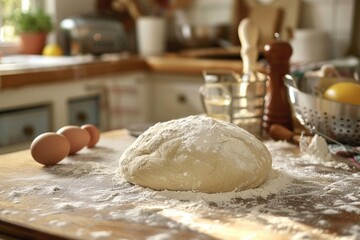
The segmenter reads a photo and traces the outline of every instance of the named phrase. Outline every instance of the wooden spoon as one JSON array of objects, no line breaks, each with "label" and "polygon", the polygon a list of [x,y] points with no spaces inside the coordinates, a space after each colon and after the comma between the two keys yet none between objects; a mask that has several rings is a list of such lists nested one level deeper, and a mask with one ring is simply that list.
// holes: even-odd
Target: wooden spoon
[{"label": "wooden spoon", "polygon": [[272,124],[269,129],[269,134],[271,138],[277,141],[278,140],[285,140],[291,143],[299,145],[300,136],[296,134],[290,130],[283,126],[278,124]]}]

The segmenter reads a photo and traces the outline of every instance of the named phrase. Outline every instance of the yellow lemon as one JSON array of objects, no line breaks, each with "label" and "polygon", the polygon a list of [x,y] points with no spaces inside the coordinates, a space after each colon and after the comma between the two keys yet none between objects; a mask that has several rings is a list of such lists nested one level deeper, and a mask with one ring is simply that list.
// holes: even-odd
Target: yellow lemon
[{"label": "yellow lemon", "polygon": [[42,53],[45,56],[59,56],[63,55],[63,51],[61,47],[57,44],[49,44],[45,46]]},{"label": "yellow lemon", "polygon": [[360,84],[356,83],[348,82],[342,82],[331,85],[324,93],[324,98],[328,99],[329,100],[337,101],[343,103],[347,103],[351,104],[358,105],[360,106]]}]

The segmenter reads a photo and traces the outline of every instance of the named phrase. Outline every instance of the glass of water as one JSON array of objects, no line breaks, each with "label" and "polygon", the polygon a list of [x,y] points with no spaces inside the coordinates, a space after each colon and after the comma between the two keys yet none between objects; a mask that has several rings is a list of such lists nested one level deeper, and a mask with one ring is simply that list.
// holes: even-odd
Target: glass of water
[{"label": "glass of water", "polygon": [[231,121],[230,112],[231,103],[232,99],[230,91],[222,84],[218,83],[207,83],[200,87],[199,91],[202,103],[206,114],[210,117],[220,120]]}]

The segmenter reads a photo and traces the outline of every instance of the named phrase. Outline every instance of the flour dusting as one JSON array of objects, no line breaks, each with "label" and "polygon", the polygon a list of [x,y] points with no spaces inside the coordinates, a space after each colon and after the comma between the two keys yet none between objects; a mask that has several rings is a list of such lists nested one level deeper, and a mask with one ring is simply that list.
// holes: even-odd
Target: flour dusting
[{"label": "flour dusting", "polygon": [[309,156],[308,161],[309,159],[308,163],[322,164],[322,165],[330,167],[338,168],[346,170],[350,170],[350,167],[346,164],[345,163],[334,160],[329,151],[328,144],[327,144],[325,139],[317,134],[312,137],[307,137],[302,134],[300,137],[300,149],[303,153],[308,155]]},{"label": "flour dusting", "polygon": [[183,118],[158,123],[151,127],[137,138],[131,146],[124,151],[119,160],[119,173],[123,178],[132,183],[157,190],[187,191],[213,193],[234,191],[234,189],[245,190],[257,187],[264,182],[271,169],[271,156],[263,143],[250,133],[228,122],[216,120],[212,118],[203,116],[191,116]]},{"label": "flour dusting", "polygon": [[94,231],[96,232],[91,232],[91,236],[96,239],[108,238],[109,237],[112,235],[112,232],[108,231]]},{"label": "flour dusting", "polygon": [[55,209],[58,210],[73,210],[81,207],[84,204],[81,202],[65,202],[63,203],[59,203],[54,206]]},{"label": "flour dusting", "polygon": [[50,222],[49,220],[49,225],[56,227],[63,227],[69,224],[68,223],[67,221],[55,220],[51,220]]},{"label": "flour dusting", "polygon": [[[335,229],[336,233],[344,239],[356,239],[359,235],[359,226],[345,221],[340,229],[331,219],[342,215],[360,219],[360,190],[358,181],[360,173],[350,169],[338,168],[317,162],[311,154],[300,152],[298,148],[285,142],[266,141],[265,144],[273,158],[273,167],[265,182],[257,188],[241,191],[209,194],[189,191],[157,191],[131,184],[116,173],[119,156],[135,140],[131,136],[119,139],[101,140],[95,149],[83,149],[78,154],[68,157],[59,164],[51,167],[40,166],[36,174],[28,174],[20,169],[13,176],[22,176],[7,179],[0,185],[1,199],[18,202],[9,207],[0,206],[0,217],[22,216],[35,226],[42,221],[56,229],[64,229],[69,226],[77,226],[68,233],[87,239],[121,239],[125,236],[113,231],[99,231],[77,223],[76,217],[86,213],[89,218],[100,224],[107,222],[114,224],[118,221],[149,226],[159,229],[169,229],[166,233],[148,235],[148,239],[153,240],[170,238],[177,239],[183,230],[204,232],[209,235],[213,233],[212,226],[228,227],[239,221],[257,222],[266,225],[266,230],[280,234],[291,232],[294,239],[336,239],[329,229]],[[70,212],[74,219],[60,220],[58,215]],[[303,225],[310,225],[317,228],[311,231]],[[199,239],[208,239],[203,235],[199,234]],[[28,210],[23,206],[32,206]]]},{"label": "flour dusting", "polygon": [[[170,198],[179,199],[177,200],[199,201],[204,200],[209,202],[213,202],[222,204],[231,202],[232,199],[239,198],[243,199],[260,198],[266,199],[268,197],[272,194],[275,194],[285,187],[291,183],[292,179],[291,177],[278,170],[272,170],[268,176],[264,184],[263,184],[257,188],[240,191],[235,191],[223,193],[210,194],[206,193],[195,192],[187,191],[167,191],[167,190],[156,192],[156,194]],[[234,207],[238,206],[235,203]]]}]

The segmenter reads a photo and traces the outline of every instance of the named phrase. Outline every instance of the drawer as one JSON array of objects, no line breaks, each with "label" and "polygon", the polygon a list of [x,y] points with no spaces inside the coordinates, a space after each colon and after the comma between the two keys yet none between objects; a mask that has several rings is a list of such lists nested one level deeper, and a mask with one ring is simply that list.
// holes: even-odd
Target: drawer
[{"label": "drawer", "polygon": [[99,127],[100,123],[100,111],[99,107],[100,103],[100,97],[98,96],[89,96],[91,97],[86,97],[79,99],[74,99],[70,100],[68,104],[68,108],[69,124],[73,125],[77,125],[79,126],[85,124],[93,124]]},{"label": "drawer", "polygon": [[9,110],[0,112],[0,147],[3,147],[16,144],[32,141],[35,137],[45,132],[51,131],[51,108],[48,104],[44,106],[39,106]]}]

